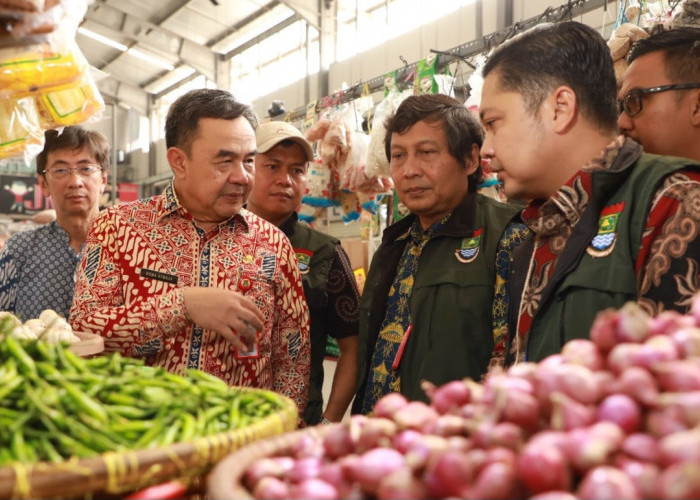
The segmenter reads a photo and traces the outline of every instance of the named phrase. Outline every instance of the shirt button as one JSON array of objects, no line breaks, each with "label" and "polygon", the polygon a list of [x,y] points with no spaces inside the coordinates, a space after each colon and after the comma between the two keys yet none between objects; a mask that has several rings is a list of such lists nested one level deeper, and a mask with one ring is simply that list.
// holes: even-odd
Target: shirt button
[{"label": "shirt button", "polygon": [[252,281],[248,278],[241,278],[238,283],[238,287],[241,291],[245,292],[249,290],[250,289],[252,285]]}]

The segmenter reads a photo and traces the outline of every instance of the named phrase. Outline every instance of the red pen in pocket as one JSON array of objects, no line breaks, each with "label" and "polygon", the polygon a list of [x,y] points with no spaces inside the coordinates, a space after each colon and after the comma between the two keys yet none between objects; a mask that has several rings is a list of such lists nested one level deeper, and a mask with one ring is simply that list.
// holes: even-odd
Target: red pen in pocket
[{"label": "red pen in pocket", "polygon": [[411,333],[413,328],[412,324],[409,324],[400,343],[399,347],[392,364],[392,370],[397,370],[401,361],[406,344]]}]

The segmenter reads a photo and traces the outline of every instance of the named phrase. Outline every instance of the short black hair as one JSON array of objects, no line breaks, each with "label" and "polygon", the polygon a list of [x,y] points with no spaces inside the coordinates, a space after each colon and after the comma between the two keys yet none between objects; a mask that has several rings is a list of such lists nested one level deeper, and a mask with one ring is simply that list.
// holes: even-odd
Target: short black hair
[{"label": "short black hair", "polygon": [[[441,123],[447,137],[449,152],[466,169],[466,160],[471,157],[472,148],[475,143],[480,150],[483,143],[484,134],[480,123],[476,116],[459,101],[449,96],[442,94],[423,94],[409,96],[401,102],[396,111],[385,120],[386,135],[384,143],[386,157],[390,162],[391,139],[392,133],[402,133],[406,131],[419,121],[425,121],[431,123]],[[476,191],[483,178],[481,166],[468,177],[468,190],[472,192]]]},{"label": "short black hair", "polygon": [[658,51],[663,52],[665,75],[676,84],[689,83],[700,83],[700,28],[682,27],[664,31],[656,32],[649,37],[638,41],[633,44],[627,58],[628,63],[632,63],[636,59],[644,55]]},{"label": "short black hair", "polygon": [[219,89],[196,89],[188,92],[177,99],[170,107],[166,118],[165,129],[165,136],[166,148],[177,147],[183,150],[189,155],[192,142],[196,137],[200,118],[214,118],[228,120],[234,120],[242,116],[247,119],[253,128],[257,128],[258,122],[257,116],[250,105],[237,101],[230,92]]},{"label": "short black hair", "polygon": [[617,129],[617,88],[612,58],[607,43],[595,29],[575,21],[566,21],[558,23],[543,23],[523,32],[497,47],[484,64],[483,77],[496,70],[499,74],[499,84],[502,89],[521,94],[528,110],[535,115],[548,95],[560,85],[566,85],[574,91],[581,114],[605,133]]},{"label": "short black hair", "polygon": [[97,161],[104,172],[109,172],[109,162],[110,146],[108,141],[104,135],[97,131],[88,130],[80,126],[67,126],[60,131],[56,129],[52,129],[44,131],[44,145],[43,150],[36,156],[36,169],[38,175],[43,175],[44,170],[46,169],[49,153],[61,149],[79,150],[87,145],[89,151],[92,157]]}]

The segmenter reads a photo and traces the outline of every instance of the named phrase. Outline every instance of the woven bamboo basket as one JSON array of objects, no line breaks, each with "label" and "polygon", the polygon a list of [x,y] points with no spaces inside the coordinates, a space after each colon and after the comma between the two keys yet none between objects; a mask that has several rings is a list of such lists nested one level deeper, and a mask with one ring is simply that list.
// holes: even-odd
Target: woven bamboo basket
[{"label": "woven bamboo basket", "polygon": [[301,430],[280,435],[255,442],[247,445],[231,453],[217,464],[207,478],[207,497],[213,500],[248,500],[253,499],[252,493],[246,487],[242,481],[245,471],[252,462],[260,458],[281,455],[291,454],[299,440],[306,436],[321,437],[343,424],[330,424],[311,427]]},{"label": "woven bamboo basket", "polygon": [[124,452],[108,452],[93,458],[71,459],[58,463],[41,462],[35,463],[19,463],[0,468],[0,498],[100,498],[100,496],[119,495],[176,478],[187,481],[198,480],[210,471],[217,462],[235,450],[255,441],[285,433],[296,428],[298,414],[296,404],[291,399],[276,393],[255,389],[244,389],[256,392],[265,392],[279,400],[282,409],[243,428],[164,447]]}]

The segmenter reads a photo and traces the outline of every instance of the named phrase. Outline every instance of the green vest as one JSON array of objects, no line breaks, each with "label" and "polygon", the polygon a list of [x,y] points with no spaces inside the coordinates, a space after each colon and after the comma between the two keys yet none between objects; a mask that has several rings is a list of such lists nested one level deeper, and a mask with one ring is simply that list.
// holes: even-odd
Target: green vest
[{"label": "green vest", "polygon": [[[485,372],[494,347],[491,324],[495,277],[495,255],[500,238],[508,224],[522,207],[501,203],[482,195],[469,194],[443,226],[423,249],[415,276],[410,303],[410,314],[413,328],[400,362],[401,391],[409,400],[428,400],[419,384],[423,379],[440,385],[452,380],[470,377],[478,380]],[[352,412],[360,412],[372,354],[385,312],[387,296],[407,240],[398,238],[409,230],[416,216],[408,216],[385,230],[382,243],[373,256],[360,303],[360,331],[358,351],[358,389]]]},{"label": "green vest", "polygon": [[[564,343],[575,338],[589,338],[589,332],[597,312],[607,308],[621,308],[626,302],[638,300],[638,288],[635,265],[650,205],[662,179],[675,171],[693,166],[690,160],[646,154],[642,154],[636,162],[631,162],[625,169],[596,171],[592,175],[593,198],[575,228],[560,256],[549,284],[544,291],[527,339],[527,361],[538,361],[561,350]],[[518,293],[511,304],[517,312]],[[530,261],[528,256],[519,261],[522,267]]]},{"label": "green vest", "polygon": [[327,333],[325,329],[323,319],[325,315],[326,299],[326,288],[332,259],[336,245],[341,244],[337,239],[298,223],[295,218],[294,223],[289,229],[286,223],[281,228],[289,238],[299,261],[303,287],[310,315],[311,363],[308,403],[303,417],[308,425],[315,425],[320,421],[323,410],[323,399],[322,390],[324,378],[323,364],[325,353]]}]

